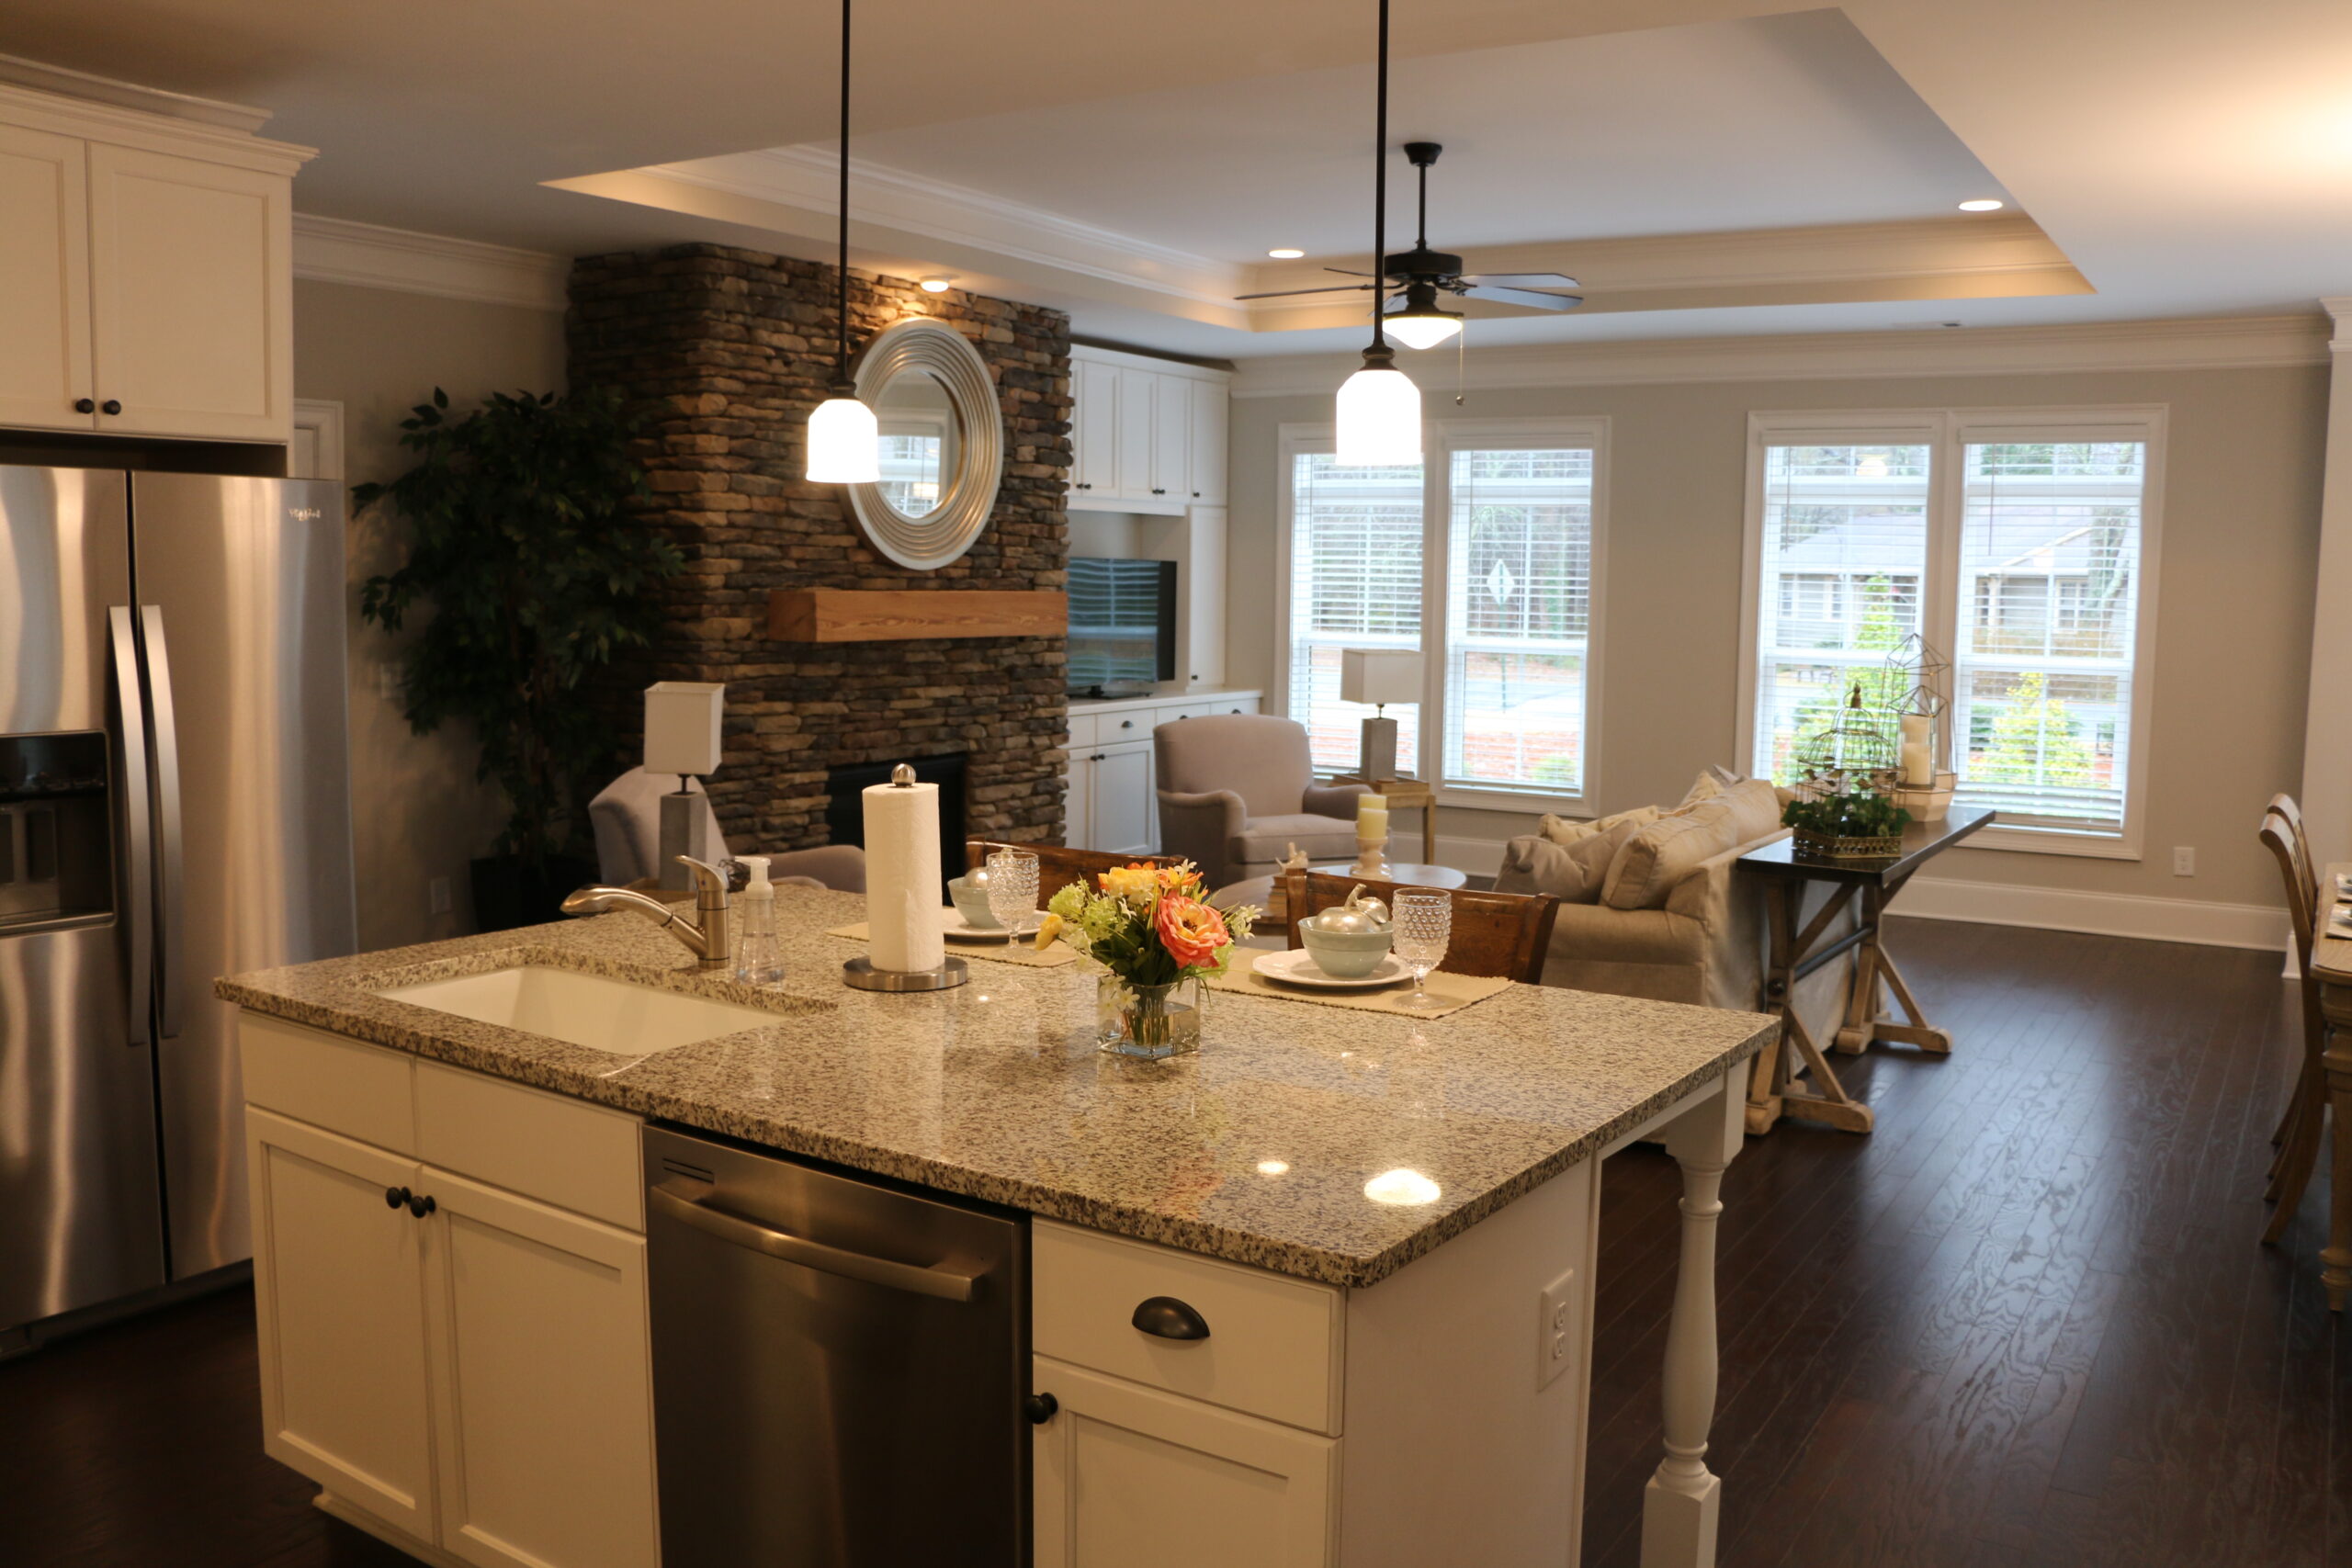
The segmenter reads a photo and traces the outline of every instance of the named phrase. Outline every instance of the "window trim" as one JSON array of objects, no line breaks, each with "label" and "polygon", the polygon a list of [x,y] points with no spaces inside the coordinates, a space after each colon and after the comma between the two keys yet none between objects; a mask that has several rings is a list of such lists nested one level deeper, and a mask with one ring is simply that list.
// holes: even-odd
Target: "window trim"
[{"label": "window trim", "polygon": [[[1611,419],[1605,415],[1436,421],[1424,422],[1421,649],[1424,654],[1424,686],[1414,777],[1430,783],[1440,807],[1521,813],[1554,810],[1571,815],[1587,813],[1600,793],[1600,766]],[[1548,442],[1593,451],[1588,630],[1585,663],[1584,750],[1581,788],[1573,795],[1551,786],[1519,788],[1444,784],[1446,589],[1450,561],[1450,462],[1453,451],[1522,447]],[[1292,717],[1291,660],[1296,456],[1331,451],[1335,429],[1328,423],[1284,423],[1278,429],[1275,623],[1279,637],[1271,693],[1274,711]]]},{"label": "window trim", "polygon": [[2145,448],[2140,517],[2141,546],[2132,679],[2131,731],[2122,823],[2114,834],[2079,828],[1996,825],[1970,837],[1965,847],[2088,858],[2143,861],[2148,783],[2154,746],[2152,721],[2160,585],[2168,404],[1755,412],[1748,413],[1736,729],[1736,755],[1745,761],[1754,758],[1766,446],[1780,445],[1844,445],[1868,441],[1926,443],[1930,448],[1928,559],[1922,587],[1922,627],[1930,643],[1949,652],[1957,649],[1958,585],[1964,479],[1962,454],[1965,445],[2008,441],[2140,441]]}]

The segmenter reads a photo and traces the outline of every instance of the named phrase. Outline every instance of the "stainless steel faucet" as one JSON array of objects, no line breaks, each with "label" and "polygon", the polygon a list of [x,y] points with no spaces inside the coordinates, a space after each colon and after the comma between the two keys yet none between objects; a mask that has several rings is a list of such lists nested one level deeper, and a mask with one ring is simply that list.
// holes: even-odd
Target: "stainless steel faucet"
[{"label": "stainless steel faucet", "polygon": [[580,889],[562,901],[562,911],[571,916],[628,908],[654,920],[694,953],[698,971],[722,971],[731,969],[732,956],[727,875],[719,869],[689,856],[680,855],[675,859],[691,870],[695,886],[696,922],[684,919],[677,907],[632,889],[598,886]]}]

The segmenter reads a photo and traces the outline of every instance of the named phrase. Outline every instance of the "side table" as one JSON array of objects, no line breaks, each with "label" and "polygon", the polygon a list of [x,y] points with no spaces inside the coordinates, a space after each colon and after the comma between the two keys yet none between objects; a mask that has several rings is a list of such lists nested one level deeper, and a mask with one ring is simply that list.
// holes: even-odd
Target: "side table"
[{"label": "side table", "polygon": [[1417,809],[1420,812],[1425,863],[1435,863],[1434,792],[1430,785],[1416,778],[1396,777],[1370,782],[1357,774],[1338,774],[1327,781],[1332,785],[1364,784],[1373,792],[1381,795],[1392,808]]},{"label": "side table", "polygon": [[[1843,861],[1801,857],[1793,838],[1784,838],[1739,857],[1737,866],[1765,880],[1770,932],[1766,976],[1766,1010],[1781,1015],[1781,1036],[1760,1053],[1754,1066],[1746,1115],[1748,1133],[1764,1134],[1785,1113],[1818,1121],[1845,1131],[1868,1134],[1875,1124],[1872,1111],[1848,1095],[1799,1013],[1794,994],[1798,981],[1850,951],[1856,964],[1842,1021],[1832,1043],[1846,1054],[1859,1054],[1877,1040],[1908,1043],[1937,1054],[1951,1052],[1951,1035],[1928,1021],[1883,945],[1881,923],[1886,906],[1923,863],[1992,822],[1996,814],[1988,809],[1953,807],[1942,819],[1913,822],[1904,832],[1901,852],[1891,858]],[[1833,885],[1836,890],[1801,931],[1798,924],[1805,886],[1813,881]],[[1856,929],[1834,939],[1825,935],[1859,897],[1862,909]],[[1903,1009],[1899,1020],[1883,1011],[1883,991]],[[1811,1077],[1809,1090],[1796,1086],[1800,1074]]]}]

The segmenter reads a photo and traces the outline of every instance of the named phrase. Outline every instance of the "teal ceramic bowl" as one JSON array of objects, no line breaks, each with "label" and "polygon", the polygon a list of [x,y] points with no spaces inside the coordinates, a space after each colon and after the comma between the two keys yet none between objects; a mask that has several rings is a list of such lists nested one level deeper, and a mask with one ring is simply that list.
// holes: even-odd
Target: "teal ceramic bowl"
[{"label": "teal ceramic bowl", "polygon": [[952,900],[967,925],[979,930],[1000,930],[1000,924],[991,911],[986,886],[974,886],[967,876],[959,876],[950,880],[948,888]]},{"label": "teal ceramic bowl", "polygon": [[1391,951],[1394,930],[1387,927],[1363,932],[1336,932],[1320,931],[1309,920],[1299,927],[1304,945],[1318,969],[1337,979],[1353,979],[1366,977]]}]

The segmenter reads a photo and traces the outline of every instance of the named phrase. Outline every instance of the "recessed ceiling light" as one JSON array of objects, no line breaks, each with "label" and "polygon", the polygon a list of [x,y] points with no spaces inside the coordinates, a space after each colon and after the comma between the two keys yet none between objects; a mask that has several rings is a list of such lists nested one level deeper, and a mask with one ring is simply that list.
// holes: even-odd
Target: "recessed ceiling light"
[{"label": "recessed ceiling light", "polygon": [[952,286],[951,279],[942,276],[928,276],[919,280],[919,288],[927,292],[935,294],[946,292]]},{"label": "recessed ceiling light", "polygon": [[2006,204],[2002,199],[1986,197],[1963,200],[1957,205],[1960,210],[1971,212],[1980,212],[1998,210],[2004,208]]},{"label": "recessed ceiling light", "polygon": [[1288,260],[1303,258],[1306,253],[1301,249],[1287,247],[1270,249],[1267,254],[1273,259]]}]

